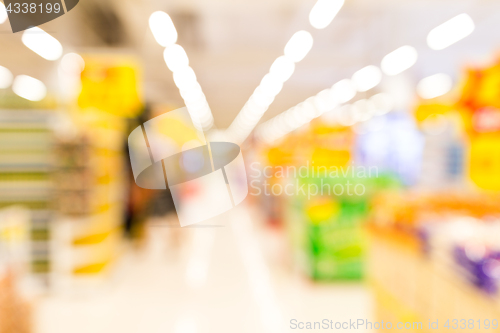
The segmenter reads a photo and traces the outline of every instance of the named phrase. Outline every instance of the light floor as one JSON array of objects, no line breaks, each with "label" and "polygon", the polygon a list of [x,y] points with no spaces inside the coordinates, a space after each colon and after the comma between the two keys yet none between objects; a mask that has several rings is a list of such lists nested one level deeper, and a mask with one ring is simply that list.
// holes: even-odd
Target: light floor
[{"label": "light floor", "polygon": [[185,228],[170,227],[153,222],[148,229],[147,242],[139,249],[128,249],[115,269],[113,276],[97,286],[91,286],[42,298],[36,306],[35,325],[38,333],[247,333],[261,333],[298,332],[289,325],[294,318],[299,322],[317,322],[326,319],[336,321],[346,321],[358,319],[371,319],[371,299],[366,287],[359,283],[315,284],[291,268],[286,241],[282,233],[261,227],[260,219],[246,207],[239,207],[207,222],[203,225]]}]

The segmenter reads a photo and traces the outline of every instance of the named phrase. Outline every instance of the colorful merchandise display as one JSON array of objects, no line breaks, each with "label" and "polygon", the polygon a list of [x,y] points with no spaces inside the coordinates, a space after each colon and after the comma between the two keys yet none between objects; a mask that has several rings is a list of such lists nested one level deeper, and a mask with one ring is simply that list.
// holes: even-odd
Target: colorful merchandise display
[{"label": "colorful merchandise display", "polygon": [[[369,281],[375,293],[377,320],[396,322],[422,322],[421,330],[414,327],[412,331],[444,332],[458,325],[467,325],[471,329],[484,328],[489,325],[495,325],[500,309],[498,305],[498,284],[500,280],[498,254],[498,237],[500,210],[497,204],[499,197],[479,194],[464,194],[459,196],[448,193],[425,194],[421,193],[397,193],[386,192],[377,198],[371,221],[368,263]],[[428,324],[439,321],[434,330]]]},{"label": "colorful merchandise display", "polygon": [[28,208],[30,212],[30,256],[32,272],[37,273],[42,284],[47,284],[49,278],[48,274],[51,269],[51,252],[50,245],[51,225],[53,218],[54,199],[52,195],[53,185],[52,175],[53,167],[52,157],[54,134],[51,124],[54,111],[24,110],[13,109],[0,111],[0,166],[0,208],[16,205]]},{"label": "colorful merchandise display", "polygon": [[56,144],[57,192],[57,202],[59,217],[55,234],[54,248],[57,250],[55,256],[55,278],[57,286],[61,288],[71,287],[83,281],[104,280],[120,253],[120,241],[127,203],[126,170],[124,164],[128,118],[138,116],[142,111],[137,85],[138,69],[133,58],[119,55],[85,56],[85,68],[81,74],[82,88],[75,111],[71,113],[69,121],[73,123],[76,132],[60,136]]},{"label": "colorful merchandise display", "polygon": [[273,205],[272,216],[278,215],[282,218],[290,239],[294,261],[307,275],[316,280],[349,279],[358,279],[363,276],[365,251],[364,221],[369,211],[371,194],[378,188],[400,186],[396,176],[380,170],[377,166],[369,167],[353,164],[354,133],[347,127],[334,127],[319,121],[308,129],[288,139],[276,147],[271,148],[267,153],[273,171],[259,181],[268,181],[263,190],[263,200],[273,199],[274,203],[278,202],[282,205]]},{"label": "colorful merchandise display", "polygon": [[26,333],[32,332],[31,322],[32,316],[31,303],[25,299],[26,292],[23,292],[21,286],[33,285],[33,282],[40,282],[38,278],[32,279],[38,274],[32,274],[32,262],[30,232],[31,227],[29,210],[20,206],[12,206],[0,209],[0,332],[5,333],[15,333],[19,332]]}]

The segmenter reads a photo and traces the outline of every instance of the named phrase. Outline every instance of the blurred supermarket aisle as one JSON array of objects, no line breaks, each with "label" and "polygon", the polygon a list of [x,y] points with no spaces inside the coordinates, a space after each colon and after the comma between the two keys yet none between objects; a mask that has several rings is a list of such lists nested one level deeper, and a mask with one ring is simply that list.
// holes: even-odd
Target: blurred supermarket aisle
[{"label": "blurred supermarket aisle", "polygon": [[262,229],[259,225],[258,216],[249,212],[247,207],[242,207],[197,226],[183,229],[165,225],[160,219],[150,222],[146,244],[138,249],[128,248],[112,279],[74,294],[55,294],[40,301],[36,315],[36,326],[39,333],[121,332],[125,333],[152,332],[282,332],[289,331],[291,319],[310,320],[358,318],[371,318],[371,299],[365,287],[360,283],[314,284],[290,268],[279,255],[285,251],[283,239],[271,229]]}]

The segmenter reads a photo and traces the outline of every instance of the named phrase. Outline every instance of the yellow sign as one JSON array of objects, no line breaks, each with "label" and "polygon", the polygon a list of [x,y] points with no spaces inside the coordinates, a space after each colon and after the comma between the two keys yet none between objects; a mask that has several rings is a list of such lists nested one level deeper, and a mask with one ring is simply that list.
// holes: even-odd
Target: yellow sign
[{"label": "yellow sign", "polygon": [[141,113],[142,109],[138,91],[138,66],[133,59],[125,57],[115,56],[89,56],[84,58],[85,62],[85,68],[81,74],[82,89],[78,101],[79,107],[84,111],[88,109],[95,109],[123,117],[133,117]]},{"label": "yellow sign", "polygon": [[500,147],[500,133],[493,133],[491,134],[484,134],[471,137],[470,156],[470,176],[473,182],[480,188],[490,190],[500,190],[500,150],[497,148]]}]

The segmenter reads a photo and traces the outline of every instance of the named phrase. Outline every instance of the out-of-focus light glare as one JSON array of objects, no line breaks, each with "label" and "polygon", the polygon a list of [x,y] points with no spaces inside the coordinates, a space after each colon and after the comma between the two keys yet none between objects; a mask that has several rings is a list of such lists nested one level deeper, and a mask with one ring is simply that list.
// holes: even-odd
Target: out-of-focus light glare
[{"label": "out-of-focus light glare", "polygon": [[417,92],[420,97],[424,99],[431,99],[436,97],[441,96],[449,92],[452,88],[453,83],[451,78],[448,74],[440,73],[425,78],[420,81],[417,86]]},{"label": "out-of-focus light glare", "polygon": [[166,47],[176,43],[178,35],[174,25],[169,15],[162,11],[157,11],[152,13],[149,19],[149,25],[155,39],[160,46]]},{"label": "out-of-focus light glare", "polygon": [[196,76],[192,68],[188,66],[178,71],[174,72],[173,78],[176,85],[180,90],[187,90],[191,88],[197,84],[197,81]]},{"label": "out-of-focus light glare", "polygon": [[306,31],[302,30],[295,33],[288,42],[285,47],[284,52],[285,56],[292,61],[296,63],[300,61],[305,57],[312,47],[313,43],[313,38],[311,34]]},{"label": "out-of-focus light glare", "polygon": [[356,123],[358,119],[356,118],[357,116],[356,112],[353,112],[352,107],[351,105],[346,105],[339,109],[337,114],[338,118],[337,119],[339,123],[340,124],[347,127],[347,126],[351,126],[355,124]]},{"label": "out-of-focus light glare", "polygon": [[351,109],[356,115],[356,118],[360,121],[366,121],[372,118],[372,117],[375,113],[375,106],[373,102],[369,100],[364,99],[354,102]]},{"label": "out-of-focus light glare", "polygon": [[262,93],[257,89],[255,93],[251,96],[251,102],[250,107],[254,104],[258,106],[257,110],[267,109],[272,102],[274,101],[274,97],[269,95],[269,94]]},{"label": "out-of-focus light glare", "polygon": [[396,75],[402,72],[411,67],[417,62],[418,54],[415,48],[407,45],[399,48],[385,56],[382,61],[381,64],[382,71],[387,75]]},{"label": "out-of-focus light glare", "polygon": [[331,92],[332,96],[332,99],[336,100],[339,104],[348,102],[350,100],[356,95],[356,90],[354,85],[352,81],[348,79],[343,79],[332,86]]},{"label": "out-of-focus light glare", "polygon": [[4,89],[9,87],[12,83],[13,78],[13,74],[6,68],[2,66],[0,66],[0,89]]},{"label": "out-of-focus light glare", "polygon": [[379,68],[373,65],[369,65],[359,70],[353,74],[352,79],[358,91],[363,92],[370,90],[376,86],[380,83],[382,78],[382,74]]},{"label": "out-of-focus light glare", "polygon": [[182,97],[186,102],[191,101],[189,102],[200,100],[198,99],[202,99],[205,97],[202,90],[200,85],[199,84],[195,84],[191,86],[186,90],[180,90],[180,93]]},{"label": "out-of-focus light glare", "polygon": [[22,38],[23,44],[36,53],[45,59],[53,61],[58,59],[62,56],[63,52],[63,48],[61,44],[58,40],[41,29],[37,27],[32,27],[24,32]]},{"label": "out-of-focus light glare", "polygon": [[8,17],[6,9],[3,3],[0,2],[0,24],[4,23]]},{"label": "out-of-focus light glare", "polygon": [[276,77],[270,74],[266,74],[262,80],[259,86],[262,90],[266,92],[272,96],[276,96],[281,90],[283,85]]},{"label": "out-of-focus light glare", "polygon": [[310,23],[314,28],[319,29],[323,29],[329,25],[340,10],[344,4],[344,0],[318,0],[312,9],[310,13],[309,18]]},{"label": "out-of-focus light glare", "polygon": [[449,20],[430,31],[427,37],[427,43],[430,48],[436,50],[441,50],[446,48],[466,37],[472,33],[475,29],[475,25],[471,17],[467,14],[463,13]]},{"label": "out-of-focus light glare", "polygon": [[178,43],[173,45],[169,46],[164,50],[164,59],[169,69],[173,72],[175,72],[189,66],[189,60],[187,55],[184,49]]},{"label": "out-of-focus light glare", "polygon": [[[261,103],[257,102],[257,100],[262,97],[258,96],[261,94],[254,94],[249,100],[245,106],[248,111],[253,113],[262,115],[265,112],[272,101],[267,100],[267,102],[263,102]],[[265,98],[267,97],[263,97],[261,98]]]},{"label": "out-of-focus light glare", "polygon": [[384,93],[378,93],[380,94],[373,95],[369,100],[373,102],[375,109],[375,114],[378,115],[382,115],[387,113],[393,110],[394,106],[394,101],[390,94]]},{"label": "out-of-focus light glare", "polygon": [[47,91],[45,85],[41,81],[29,76],[25,75],[18,75],[14,80],[12,90],[13,88],[14,93],[21,97],[31,101],[39,101],[43,99],[46,95]]},{"label": "out-of-focus light glare", "polygon": [[300,111],[305,123],[310,121],[320,115],[317,110],[314,104],[314,98],[312,97],[310,98],[309,98],[305,101],[301,103],[300,104]]},{"label": "out-of-focus light glare", "polygon": [[65,73],[74,75],[78,75],[84,70],[85,66],[85,62],[84,60],[79,54],[75,53],[68,53],[63,56],[61,60],[60,67]]},{"label": "out-of-focus light glare", "polygon": [[277,78],[283,82],[287,81],[291,76],[293,73],[295,69],[295,63],[286,57],[285,56],[281,56],[275,60],[270,69],[270,74],[277,77]]},{"label": "out-of-focus light glare", "polygon": [[331,97],[331,93],[330,89],[326,89],[318,93],[314,98],[314,103],[319,112],[322,114],[326,112],[331,111],[337,104],[335,100]]}]

